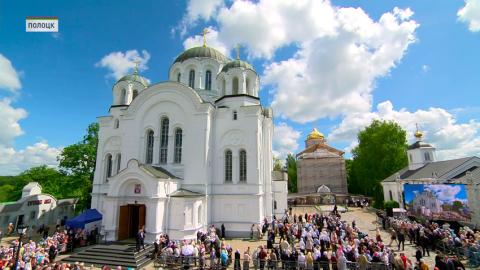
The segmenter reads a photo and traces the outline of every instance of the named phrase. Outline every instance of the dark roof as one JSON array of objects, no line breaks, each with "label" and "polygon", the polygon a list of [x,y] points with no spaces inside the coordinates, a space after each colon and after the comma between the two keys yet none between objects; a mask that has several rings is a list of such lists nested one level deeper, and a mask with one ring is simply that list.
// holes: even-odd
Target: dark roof
[{"label": "dark roof", "polygon": [[158,178],[163,179],[181,179],[167,170],[159,166],[155,166],[147,164],[144,164],[140,166],[153,175]]},{"label": "dark roof", "polygon": [[245,94],[238,94],[236,95],[225,95],[220,98],[216,100],[215,99],[215,103],[226,98],[235,97],[243,97],[241,96],[252,98],[257,100],[261,100],[257,97]]},{"label": "dark roof", "polygon": [[[469,176],[471,179],[480,179],[480,167],[474,166],[473,168],[466,171],[460,175],[455,177],[455,179],[459,180],[464,181],[468,180]],[[469,175],[467,174],[468,171],[471,174]]]},{"label": "dark roof", "polygon": [[1,207],[1,212],[4,213],[9,212],[13,212],[17,211],[22,207],[23,203],[24,202],[16,202],[18,203],[4,205],[2,209]]},{"label": "dark roof", "polygon": [[420,141],[416,141],[416,142],[412,144],[409,146],[408,147],[409,150],[420,148],[428,148],[426,147],[430,148],[433,147],[433,146],[427,143]]},{"label": "dark roof", "polygon": [[424,166],[415,170],[408,170],[408,166],[402,169],[383,180],[382,182],[395,182],[398,173],[400,179],[411,179],[432,178],[435,174],[435,178],[441,178],[456,168],[474,157],[466,157],[462,158],[450,160],[440,161],[428,163]]},{"label": "dark roof", "polygon": [[78,201],[78,199],[76,198],[68,198],[66,199],[62,199],[57,201],[57,206],[72,205],[77,203]]},{"label": "dark roof", "polygon": [[185,51],[181,54],[175,59],[174,63],[178,62],[182,62],[188,59],[197,57],[206,58],[211,58],[223,63],[225,63],[229,61],[229,59],[220,52],[217,50],[213,48],[205,46],[200,46],[198,47],[194,47],[189,49]]},{"label": "dark roof", "polygon": [[177,190],[170,194],[170,197],[197,197],[204,196],[204,194],[197,192],[192,191],[185,189],[181,188]]},{"label": "dark roof", "polygon": [[244,61],[237,59],[238,60],[231,61],[224,65],[221,71],[222,72],[227,72],[229,69],[234,68],[240,68],[249,69],[253,71],[255,71],[253,67],[248,63]]}]

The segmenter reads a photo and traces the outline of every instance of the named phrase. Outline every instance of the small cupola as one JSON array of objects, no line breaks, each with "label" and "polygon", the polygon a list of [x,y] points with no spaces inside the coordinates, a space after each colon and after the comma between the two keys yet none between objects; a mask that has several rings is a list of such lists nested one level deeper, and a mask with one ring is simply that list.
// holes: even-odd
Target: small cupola
[{"label": "small cupola", "polygon": [[125,75],[116,82],[113,88],[113,105],[128,105],[137,97],[140,92],[149,86],[147,79],[139,75],[138,66],[139,62],[136,62],[136,65],[132,74]]},{"label": "small cupola", "polygon": [[407,154],[408,156],[409,170],[415,170],[422,167],[431,162],[436,162],[436,155],[435,148],[430,144],[423,141],[423,132],[419,131],[418,126],[414,135],[416,141],[408,147]]},{"label": "small cupola", "polygon": [[306,141],[305,139],[305,143],[306,147],[317,144],[321,144],[325,143],[325,139],[324,134],[318,131],[317,128],[313,128],[312,132],[308,135]]},{"label": "small cupola", "polygon": [[217,78],[217,84],[221,86],[220,91],[221,89],[222,96],[249,95],[250,96],[258,97],[259,83],[259,78],[255,70],[252,65],[240,59],[240,49],[237,45],[237,59],[230,61],[223,66]]}]

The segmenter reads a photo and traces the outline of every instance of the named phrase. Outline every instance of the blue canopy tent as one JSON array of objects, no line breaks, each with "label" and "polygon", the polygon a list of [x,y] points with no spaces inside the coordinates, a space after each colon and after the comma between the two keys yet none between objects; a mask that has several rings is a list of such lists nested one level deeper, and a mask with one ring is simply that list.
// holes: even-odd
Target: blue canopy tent
[{"label": "blue canopy tent", "polygon": [[95,209],[88,209],[81,214],[66,221],[65,225],[72,228],[79,228],[84,229],[86,225],[93,223],[100,223],[98,222],[102,220],[102,214]]}]

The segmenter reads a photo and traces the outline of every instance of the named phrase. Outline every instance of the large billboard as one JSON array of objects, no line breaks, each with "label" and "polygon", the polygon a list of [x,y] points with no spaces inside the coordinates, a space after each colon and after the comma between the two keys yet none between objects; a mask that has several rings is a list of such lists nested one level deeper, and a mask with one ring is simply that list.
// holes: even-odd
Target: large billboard
[{"label": "large billboard", "polygon": [[463,184],[404,184],[404,191],[405,201],[407,208],[408,215],[418,216],[422,216],[428,219],[433,220],[464,221],[470,221],[471,217],[471,213],[468,207],[468,202],[466,186]]}]

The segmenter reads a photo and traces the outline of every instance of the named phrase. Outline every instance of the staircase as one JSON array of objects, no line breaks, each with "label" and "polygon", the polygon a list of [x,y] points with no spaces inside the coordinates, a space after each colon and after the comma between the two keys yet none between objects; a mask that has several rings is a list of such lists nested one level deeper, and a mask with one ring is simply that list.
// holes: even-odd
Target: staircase
[{"label": "staircase", "polygon": [[150,257],[153,251],[153,245],[146,245],[144,250],[136,252],[135,244],[111,244],[109,245],[95,245],[68,257],[62,260],[62,261],[70,263],[81,262],[85,263],[86,266],[93,265],[100,267],[105,265],[111,267],[115,267],[119,266],[137,269],[146,265],[152,261]]}]

